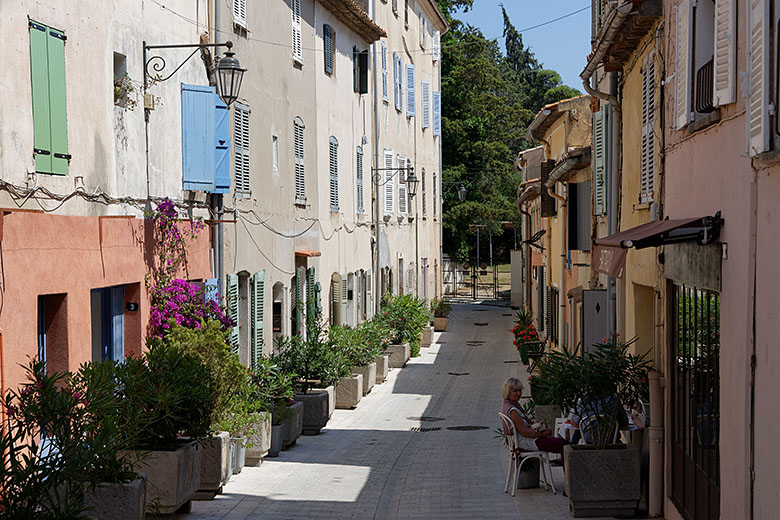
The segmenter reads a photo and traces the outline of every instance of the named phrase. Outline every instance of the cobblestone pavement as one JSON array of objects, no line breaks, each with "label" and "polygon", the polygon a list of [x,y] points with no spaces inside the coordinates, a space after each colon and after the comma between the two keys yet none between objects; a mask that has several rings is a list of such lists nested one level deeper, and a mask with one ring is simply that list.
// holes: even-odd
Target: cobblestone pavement
[{"label": "cobblestone pavement", "polygon": [[[560,467],[553,467],[557,496],[543,489],[518,490],[514,499],[503,491],[509,455],[494,431],[498,426],[497,412],[501,404],[500,387],[506,377],[527,375],[510,340],[514,310],[486,304],[456,304],[445,333],[436,333],[436,342],[401,369],[393,369],[386,383],[377,386],[354,410],[337,410],[320,436],[301,436],[295,446],[255,468],[248,467],[231,479],[220,496],[209,502],[193,502],[193,513],[176,517],[189,520],[244,519],[529,519],[540,520],[571,519],[567,499],[562,496],[563,474]],[[474,430],[449,430],[458,426],[479,426],[487,428]],[[434,431],[410,431],[412,427],[438,429]],[[420,421],[420,417],[441,418],[435,421]]]}]

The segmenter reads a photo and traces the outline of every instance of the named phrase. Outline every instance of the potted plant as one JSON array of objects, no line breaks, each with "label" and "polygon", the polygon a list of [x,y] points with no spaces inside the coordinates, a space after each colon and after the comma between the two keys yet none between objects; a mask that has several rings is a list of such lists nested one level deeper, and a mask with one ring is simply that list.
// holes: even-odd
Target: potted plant
[{"label": "potted plant", "polygon": [[[122,430],[124,425],[108,420],[103,412],[114,408],[116,397],[105,400],[93,400],[75,375],[68,372],[47,374],[44,362],[32,361],[25,368],[29,380],[18,390],[11,390],[2,397],[5,419],[0,431],[0,450],[3,470],[0,474],[0,511],[12,518],[101,518],[110,513],[112,518],[135,520],[144,517],[145,482],[134,472],[129,458],[117,454],[133,433]],[[92,381],[113,391],[114,378],[96,378]]]},{"label": "potted plant", "polygon": [[376,316],[361,323],[358,328],[365,350],[362,355],[369,359],[373,354],[373,361],[376,366],[375,379],[376,384],[382,383],[386,380],[389,370],[389,355],[385,354],[386,349],[390,343],[390,331],[387,324]]},{"label": "potted plant", "polygon": [[446,331],[448,317],[451,311],[451,304],[443,299],[433,298],[430,305],[434,318],[434,330],[441,332]]},{"label": "potted plant", "polygon": [[403,367],[410,356],[419,356],[420,350],[421,333],[423,329],[430,321],[431,315],[424,300],[408,295],[394,296],[386,295],[380,312],[376,318],[385,324],[390,333],[390,344],[386,350],[390,355],[391,367]]},{"label": "potted plant", "polygon": [[633,445],[612,444],[614,433],[625,413],[625,408],[637,404],[647,391],[647,374],[650,364],[643,356],[632,354],[630,346],[635,340],[623,343],[615,336],[593,346],[591,350],[580,354],[566,350],[549,352],[544,363],[540,363],[538,384],[549,391],[553,403],[563,409],[575,410],[580,419],[580,427],[590,444],[564,447],[564,457],[566,468],[566,489],[574,516],[628,515],[633,514],[640,497],[640,454]]},{"label": "potted plant", "polygon": [[541,356],[542,347],[542,343],[539,339],[538,333],[533,323],[533,316],[529,309],[524,309],[517,312],[515,319],[515,324],[511,330],[514,337],[513,343],[517,349],[522,361],[524,365],[529,365],[530,358]]},{"label": "potted plant", "polygon": [[303,433],[307,435],[317,435],[327,422],[329,417],[329,396],[327,391],[312,391],[314,385],[326,387],[334,384],[348,374],[340,353],[331,348],[320,318],[309,318],[307,322],[306,334],[289,337],[281,337],[277,339],[277,353],[273,359],[285,372],[295,374],[295,400],[303,403]]},{"label": "potted plant", "polygon": [[[253,414],[257,423],[256,433],[250,437],[247,449],[247,465],[256,466],[260,464],[265,456],[275,457],[282,450],[285,437],[285,423],[295,415],[291,406],[294,402],[293,379],[292,375],[285,372],[270,359],[262,358],[256,365],[250,379],[250,385],[251,389],[250,400],[255,406]],[[290,423],[290,431],[295,429]],[[292,439],[293,443],[297,435]]]}]

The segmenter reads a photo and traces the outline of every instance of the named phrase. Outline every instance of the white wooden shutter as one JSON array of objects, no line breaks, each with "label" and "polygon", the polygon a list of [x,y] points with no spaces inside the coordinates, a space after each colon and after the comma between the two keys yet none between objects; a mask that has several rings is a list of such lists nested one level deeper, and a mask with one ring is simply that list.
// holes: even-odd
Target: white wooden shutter
[{"label": "white wooden shutter", "polygon": [[441,92],[433,92],[433,136],[441,136]]},{"label": "white wooden shutter", "polygon": [[373,311],[374,307],[372,293],[373,287],[372,276],[372,272],[370,269],[366,274],[366,303],[365,301],[366,309],[366,315],[369,319],[373,315]]},{"label": "white wooden shutter", "polygon": [[399,181],[398,186],[398,210],[400,215],[407,215],[407,199],[408,201],[406,179],[407,174],[406,170],[400,168],[406,168],[406,159],[402,156],[397,156],[398,177]]},{"label": "white wooden shutter", "polygon": [[331,136],[329,143],[329,172],[330,176],[329,183],[329,190],[330,210],[334,212],[339,212],[338,187],[338,142],[335,137]]},{"label": "white wooden shutter", "polygon": [[247,28],[246,15],[246,0],[233,0],[233,18],[234,24],[244,28],[245,29]]},{"label": "white wooden shutter", "polygon": [[735,102],[736,98],[735,78],[736,60],[735,48],[736,38],[736,0],[715,0],[715,25],[714,29],[715,35],[714,50],[713,73],[714,96],[713,103],[716,107]]},{"label": "white wooden shutter", "polygon": [[252,325],[251,329],[252,339],[250,357],[251,368],[256,369],[258,362],[264,355],[265,339],[264,319],[265,311],[265,271],[259,271],[252,276],[251,289],[251,307]]},{"label": "white wooden shutter", "polygon": [[251,193],[250,186],[250,117],[251,111],[248,106],[241,103],[235,102],[233,112],[234,118],[234,146],[235,192],[237,196],[247,196]]},{"label": "white wooden shutter", "polygon": [[303,121],[297,117],[294,120],[294,165],[295,187],[295,202],[298,204],[306,204],[305,181],[304,154],[304,126]]},{"label": "white wooden shutter", "polygon": [[430,83],[427,81],[422,81],[421,84],[422,95],[421,106],[422,113],[421,124],[421,128],[428,128],[431,126],[430,117]]},{"label": "white wooden shutter", "polygon": [[439,30],[433,32],[433,48],[432,57],[433,61],[439,61],[440,59],[441,48],[440,39],[441,34]]},{"label": "white wooden shutter", "polygon": [[639,201],[644,203],[653,201],[654,187],[654,155],[655,131],[655,53],[651,52],[643,61],[642,72],[642,123],[641,146],[641,184]]},{"label": "white wooden shutter", "polygon": [[691,65],[692,35],[693,31],[691,25],[693,21],[691,0],[683,0],[677,8],[676,31],[675,107],[676,111],[676,128],[681,129],[690,121],[691,109]]},{"label": "white wooden shutter", "polygon": [[339,315],[340,319],[339,324],[346,325],[350,322],[347,320],[348,315],[347,308],[348,304],[347,293],[348,289],[347,284],[347,275],[345,274],[341,276],[340,285],[339,299],[340,307],[340,311]]},{"label": "white wooden shutter", "polygon": [[388,101],[388,94],[387,71],[387,47],[385,42],[381,42],[381,60],[382,82],[382,97],[383,101]]},{"label": "white wooden shutter", "polygon": [[415,96],[416,92],[415,81],[415,64],[406,64],[406,73],[407,105],[407,117],[414,117],[416,114],[416,101]]},{"label": "white wooden shutter", "polygon": [[394,171],[392,170],[393,166],[393,150],[384,150],[384,180],[385,208],[384,215],[394,215]]},{"label": "white wooden shutter", "polygon": [[292,52],[294,60],[301,63],[303,62],[301,37],[302,33],[301,22],[301,0],[291,0],[292,14]]},{"label": "white wooden shutter", "polygon": [[593,173],[594,183],[593,187],[594,195],[594,215],[603,215],[606,210],[606,137],[608,126],[608,120],[606,107],[593,115]]},{"label": "white wooden shutter", "polygon": [[361,146],[358,146],[356,150],[356,181],[357,197],[356,195],[357,203],[357,211],[360,213],[364,213],[363,181],[363,151]]},{"label": "white wooden shutter", "polygon": [[769,16],[769,0],[750,0],[748,18],[749,29],[748,34],[748,68],[749,76],[748,117],[748,155],[752,157],[769,149],[770,126],[769,117],[769,79],[770,37],[768,24]]}]

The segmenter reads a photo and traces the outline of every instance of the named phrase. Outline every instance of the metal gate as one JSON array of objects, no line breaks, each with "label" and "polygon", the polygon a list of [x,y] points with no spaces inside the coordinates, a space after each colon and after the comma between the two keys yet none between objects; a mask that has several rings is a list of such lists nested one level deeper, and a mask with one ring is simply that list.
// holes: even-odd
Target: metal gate
[{"label": "metal gate", "polygon": [[511,290],[510,273],[508,269],[508,264],[495,264],[491,265],[485,262],[478,264],[473,259],[468,262],[450,262],[444,273],[444,291],[447,296],[460,298],[483,299],[509,299]]}]

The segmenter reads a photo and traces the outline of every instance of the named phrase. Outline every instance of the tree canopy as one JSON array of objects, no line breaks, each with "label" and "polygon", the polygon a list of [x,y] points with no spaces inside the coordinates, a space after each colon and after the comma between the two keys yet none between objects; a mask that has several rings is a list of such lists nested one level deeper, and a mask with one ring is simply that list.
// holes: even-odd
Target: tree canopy
[{"label": "tree canopy", "polygon": [[[438,0],[438,4],[450,24],[450,30],[442,38],[442,117],[443,203],[444,251],[454,258],[464,261],[476,245],[469,229],[472,224],[486,226],[486,232],[495,235],[494,246],[498,255],[513,247],[512,235],[502,238],[501,221],[520,222],[520,215],[516,207],[516,188],[522,177],[513,165],[517,152],[533,145],[525,138],[525,131],[535,115],[544,105],[578,95],[578,91],[562,84],[558,72],[544,69],[531,50],[524,46],[521,35],[512,24],[502,5],[506,55],[495,41],[487,40],[480,30],[455,18],[457,12],[471,9],[474,0]],[[457,190],[461,184],[467,189],[465,202],[458,201]]]}]

